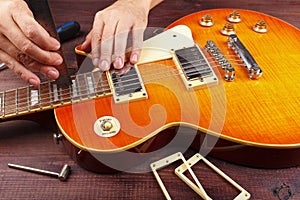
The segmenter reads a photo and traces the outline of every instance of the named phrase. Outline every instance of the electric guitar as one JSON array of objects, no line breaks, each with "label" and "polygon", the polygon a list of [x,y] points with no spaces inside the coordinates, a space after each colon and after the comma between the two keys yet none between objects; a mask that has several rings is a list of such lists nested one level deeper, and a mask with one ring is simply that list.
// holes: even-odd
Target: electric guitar
[{"label": "electric guitar", "polygon": [[[164,32],[144,41],[141,59],[137,65],[125,67],[126,71],[113,71],[102,73],[96,70],[88,71],[81,67],[78,74],[72,79],[73,84],[66,88],[58,88],[55,82],[44,82],[38,89],[30,86],[0,93],[0,118],[3,120],[44,110],[54,109],[55,118],[68,152],[80,165],[87,169],[99,172],[106,172],[114,169],[121,171],[146,162],[147,158],[156,152],[160,155],[167,154],[177,148],[184,151],[190,146],[198,150],[203,154],[209,154],[237,163],[260,167],[283,167],[300,165],[300,155],[300,69],[300,31],[295,27],[271,16],[248,10],[217,9],[198,12],[182,18],[170,25]],[[76,49],[79,65],[92,67],[88,53],[82,51],[79,45]]]}]

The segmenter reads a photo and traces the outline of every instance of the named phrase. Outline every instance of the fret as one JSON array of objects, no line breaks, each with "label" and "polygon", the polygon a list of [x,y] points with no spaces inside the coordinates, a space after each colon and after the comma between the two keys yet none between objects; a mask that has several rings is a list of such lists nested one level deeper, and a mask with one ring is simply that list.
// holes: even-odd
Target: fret
[{"label": "fret", "polygon": [[18,113],[22,113],[27,111],[28,97],[28,87],[22,87],[24,88],[19,88],[18,91],[18,97],[16,103],[18,106]]},{"label": "fret", "polygon": [[5,92],[6,91],[0,93],[0,103],[1,115],[4,116],[5,114],[5,109],[4,105],[5,101],[4,102],[5,98]]},{"label": "fret", "polygon": [[106,93],[105,88],[102,77],[103,73],[102,74],[99,70],[98,72],[99,80],[99,84],[103,95],[107,94]]},{"label": "fret", "polygon": [[61,87],[59,87],[59,91],[60,101],[61,104],[64,104],[63,91]]},{"label": "fret", "polygon": [[39,90],[38,90],[32,86],[31,85],[29,89],[30,95],[30,106],[29,111],[35,110],[40,108],[39,103]]},{"label": "fret", "polygon": [[18,87],[15,91],[15,104],[16,108],[15,109],[17,115],[19,113],[18,108],[18,104],[19,106],[18,101]]},{"label": "fret", "polygon": [[49,86],[49,80],[48,82],[42,83],[40,86],[39,90],[40,102],[39,100],[40,104],[40,109],[44,109],[50,107],[51,107],[52,104],[50,95],[51,95],[50,89]]},{"label": "fret", "polygon": [[11,91],[6,91],[4,97],[4,114],[5,116],[10,115],[15,115],[16,113],[16,104],[15,106],[16,100],[16,91],[14,90],[9,90]]},{"label": "fret", "polygon": [[78,77],[77,75],[75,81],[76,79],[76,87],[78,96],[80,100],[82,100],[81,91],[79,80],[78,81]]},{"label": "fret", "polygon": [[83,75],[83,80],[85,84],[84,84],[86,87],[87,93],[87,97],[90,98],[91,96],[90,97],[91,94],[89,86],[87,77],[86,73],[84,74]]},{"label": "fret", "polygon": [[42,101],[41,90],[41,86],[38,86],[38,94],[39,104],[39,108],[42,109],[43,108]]},{"label": "fret", "polygon": [[72,101],[75,101],[80,99],[80,98],[78,94],[78,89],[77,85],[78,83],[76,79],[74,80],[72,80]]},{"label": "fret", "polygon": [[28,112],[31,110],[31,106],[30,101],[31,97],[30,99],[30,89],[28,85],[27,90],[27,102]]},{"label": "fret", "polygon": [[74,101],[73,96],[73,89],[74,85],[73,87],[74,81],[72,80],[71,79],[72,83],[71,85],[73,86],[69,87],[70,101],[73,102]]},{"label": "fret", "polygon": [[52,108],[53,104],[52,100],[54,100],[52,98],[53,94],[52,96],[51,86],[51,82],[49,81],[48,80],[48,84],[49,98],[49,104]]},{"label": "fret", "polygon": [[81,97],[82,95],[83,99],[89,98],[89,90],[87,86],[86,77],[85,79],[85,74],[81,74],[77,77],[79,77],[79,81],[80,85]]},{"label": "fret", "polygon": [[89,73],[89,76],[87,76],[87,81],[88,85],[87,83],[89,90],[89,92],[93,97],[97,95],[94,94],[96,93],[95,84],[93,77],[93,73]]},{"label": "fret", "polygon": [[95,96],[98,97],[99,95],[97,88],[97,85],[95,79],[93,71],[91,74],[91,80],[94,90]]},{"label": "fret", "polygon": [[52,84],[52,89],[53,93],[52,91],[53,97],[53,103],[56,103],[58,100],[58,88],[56,84]]},{"label": "fret", "polygon": [[59,102],[62,106],[62,104],[67,104],[72,102],[71,99],[71,95],[70,91],[69,93],[71,86],[70,84],[69,88],[64,88],[60,87],[58,91],[59,91]]},{"label": "fret", "polygon": [[79,94],[80,100],[82,100],[88,98],[88,89],[86,87],[86,82],[84,78],[84,75],[80,74],[79,73],[76,77],[76,81],[78,92],[78,96]]}]

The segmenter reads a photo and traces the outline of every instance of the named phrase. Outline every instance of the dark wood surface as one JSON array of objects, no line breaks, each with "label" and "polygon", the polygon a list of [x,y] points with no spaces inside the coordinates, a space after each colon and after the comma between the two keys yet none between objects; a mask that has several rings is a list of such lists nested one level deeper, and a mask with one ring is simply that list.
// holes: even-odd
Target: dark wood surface
[{"label": "dark wood surface", "polygon": [[[0,123],[0,199],[165,199],[152,173],[131,174],[127,173],[107,174],[96,174],[82,169],[66,154],[63,146],[54,144],[52,137],[52,131],[34,122],[26,121],[12,121]],[[199,0],[166,0],[161,5],[153,9],[150,15],[149,26],[156,27],[165,27],[177,19],[190,13],[206,9],[221,8],[226,7],[255,10],[281,18],[299,28],[300,24],[300,2],[296,0],[271,0],[267,1],[255,0],[250,1],[246,0],[236,1],[212,0],[203,1]],[[244,188],[251,193],[253,199],[300,199],[300,166],[286,169],[257,169],[236,165],[213,158],[208,156],[209,160],[240,184]],[[69,21],[78,21],[82,27],[80,35],[72,40],[63,44],[63,50],[68,66],[73,69],[77,67],[74,55],[74,46],[82,42],[86,33],[90,29],[95,12],[111,4],[114,0],[79,0],[75,1],[67,0],[62,1],[56,0],[49,0],[50,5],[56,26]],[[213,199],[232,199],[238,192],[204,166],[199,164],[193,169],[201,182]],[[159,171],[170,194],[175,199],[198,199],[197,195],[177,178],[172,171],[176,165],[172,165],[167,168]],[[7,167],[8,162],[59,172],[63,164],[69,164],[73,170],[67,182],[61,182],[54,178],[11,169]],[[0,71],[0,91],[21,86],[25,84],[9,70]],[[191,150],[185,155],[189,156],[195,153]]]}]

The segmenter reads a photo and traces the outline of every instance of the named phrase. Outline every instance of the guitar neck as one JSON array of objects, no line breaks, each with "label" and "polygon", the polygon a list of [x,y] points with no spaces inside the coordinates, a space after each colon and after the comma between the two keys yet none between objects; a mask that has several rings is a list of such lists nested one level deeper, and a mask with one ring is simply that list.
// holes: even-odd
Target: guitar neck
[{"label": "guitar neck", "polygon": [[41,83],[41,85],[37,87],[32,86],[28,86],[6,91],[0,93],[0,119],[4,119],[11,118],[36,112],[52,109],[56,107],[70,105],[70,104],[80,102],[99,97],[111,94],[111,90],[107,80],[106,74],[98,71],[75,75],[77,76],[71,76],[72,84],[66,88],[59,87],[56,81],[48,81]]}]

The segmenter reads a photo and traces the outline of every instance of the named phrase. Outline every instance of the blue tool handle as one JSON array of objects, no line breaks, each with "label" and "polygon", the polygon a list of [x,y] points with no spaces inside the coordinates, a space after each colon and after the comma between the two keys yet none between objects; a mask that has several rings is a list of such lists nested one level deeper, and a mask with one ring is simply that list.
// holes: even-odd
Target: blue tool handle
[{"label": "blue tool handle", "polygon": [[61,42],[64,42],[70,39],[76,35],[80,30],[80,24],[78,22],[74,21],[73,21],[64,24],[56,28],[56,30],[58,34],[59,38]]}]

